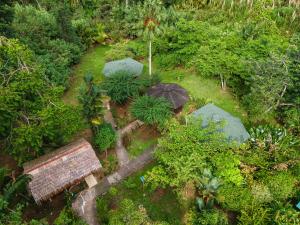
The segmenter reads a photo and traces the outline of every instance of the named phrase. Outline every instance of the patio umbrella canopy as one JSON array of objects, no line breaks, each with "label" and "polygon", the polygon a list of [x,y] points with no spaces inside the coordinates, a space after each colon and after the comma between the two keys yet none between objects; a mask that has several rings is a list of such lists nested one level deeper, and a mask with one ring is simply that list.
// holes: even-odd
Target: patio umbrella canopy
[{"label": "patio umbrella canopy", "polygon": [[168,100],[171,104],[172,108],[176,110],[177,109],[183,106],[189,99],[187,91],[180,86],[176,84],[166,83],[162,84],[160,84],[153,86],[152,87],[148,89],[147,93],[149,96],[158,97],[162,97]]},{"label": "patio umbrella canopy", "polygon": [[107,77],[109,77],[114,74],[121,71],[125,71],[134,76],[140,76],[143,70],[143,64],[139,63],[138,61],[134,60],[131,58],[125,58],[125,59],[113,61],[106,63],[102,72]]},{"label": "patio umbrella canopy", "polygon": [[217,123],[220,122],[225,121],[225,124],[223,128],[221,128],[221,132],[224,132],[226,138],[230,141],[235,141],[239,144],[240,144],[246,141],[250,136],[239,118],[233,116],[227,112],[220,108],[212,104],[207,104],[199,109],[195,111],[194,111],[192,115],[197,118],[197,117],[201,117],[202,121],[202,127],[204,127],[208,126],[209,122],[212,121]]}]

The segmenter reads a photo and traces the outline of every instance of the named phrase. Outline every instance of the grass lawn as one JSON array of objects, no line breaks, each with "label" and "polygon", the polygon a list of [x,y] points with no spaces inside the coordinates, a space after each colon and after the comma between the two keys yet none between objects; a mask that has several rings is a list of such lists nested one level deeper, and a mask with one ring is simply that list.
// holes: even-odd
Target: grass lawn
[{"label": "grass lawn", "polygon": [[[158,71],[161,76],[162,82],[172,82],[177,83],[187,89],[192,96],[198,98],[204,98],[236,116],[240,117],[243,122],[247,122],[247,115],[240,105],[238,99],[232,96],[231,91],[223,91],[220,87],[220,83],[216,80],[203,78],[201,76],[187,70],[178,68],[171,70],[164,71],[162,70],[156,70],[154,67],[154,72]],[[83,78],[85,74],[89,73],[93,74],[96,80],[100,82],[103,80],[102,70],[105,63],[104,54],[111,48],[108,46],[99,45],[87,51],[81,59],[78,65],[74,66],[70,82],[70,87],[62,99],[67,103],[72,104],[78,104],[77,95],[78,97],[79,89],[83,82]],[[144,70],[146,74],[148,70],[146,60],[144,63],[146,68]]]},{"label": "grass lawn", "polygon": [[108,46],[98,45],[93,48],[89,49],[82,57],[79,64],[73,67],[72,72],[72,74],[70,80],[70,86],[68,90],[63,97],[64,102],[75,105],[78,104],[77,95],[78,97],[80,87],[81,87],[83,83],[83,79],[86,74],[90,73],[95,76],[96,81],[100,81],[104,79],[102,72],[105,62],[104,55],[106,51],[111,47]]},{"label": "grass lawn", "polygon": [[163,82],[177,83],[186,89],[189,93],[189,94],[195,98],[203,98],[210,102],[211,102],[225,110],[229,112],[233,115],[239,117],[243,122],[247,122],[247,114],[245,110],[241,107],[239,102],[237,98],[233,97],[230,91],[225,91],[220,88],[220,84],[216,80],[203,78],[201,76],[183,69],[177,69],[175,70],[163,71],[159,71],[160,76]]},{"label": "grass lawn", "polygon": [[131,199],[136,205],[143,205],[147,211],[150,218],[154,221],[165,221],[173,225],[177,225],[181,224],[182,217],[184,213],[184,209],[180,208],[180,204],[177,200],[175,193],[168,189],[159,189],[155,191],[152,191],[146,187],[143,188],[143,186],[140,180],[140,176],[143,176],[147,170],[151,169],[153,165],[146,168],[142,171],[136,173],[120,184],[116,186],[117,192],[116,196],[113,197],[107,194],[103,197],[113,209],[117,208],[119,203],[125,198]]}]

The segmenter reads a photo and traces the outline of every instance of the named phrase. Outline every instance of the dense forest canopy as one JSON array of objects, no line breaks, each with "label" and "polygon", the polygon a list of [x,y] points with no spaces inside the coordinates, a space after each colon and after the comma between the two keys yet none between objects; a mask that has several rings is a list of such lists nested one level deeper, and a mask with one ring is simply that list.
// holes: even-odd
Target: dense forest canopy
[{"label": "dense forest canopy", "polygon": [[[133,102],[129,110],[132,117],[141,120],[150,126],[158,127],[161,133],[155,157],[155,165],[146,174],[147,188],[152,191],[158,188],[171,189],[186,212],[181,224],[300,224],[300,214],[295,205],[300,199],[300,45],[300,1],[294,0],[157,0],[0,0],[0,152],[18,163],[19,171],[23,164],[67,143],[80,135],[83,130],[90,127],[94,136],[93,143],[100,151],[105,151],[115,144],[117,136],[112,126],[102,122],[104,100],[110,99],[115,105]],[[164,79],[159,71],[169,71],[179,83],[185,76],[177,75],[176,71],[185,71],[186,76],[192,74],[218,83],[223,93],[229,93],[236,98],[245,112],[244,122],[251,136],[248,142],[238,146],[227,142],[214,124],[202,130],[197,120],[194,124],[187,123],[187,115],[170,119],[174,114],[165,100],[143,96],[137,97],[148,87]],[[80,58],[98,45],[110,45],[109,50],[101,56],[107,61],[131,57],[147,65],[147,73],[137,79],[122,73],[111,78],[95,77],[90,73],[80,82],[79,104],[70,104],[62,99],[72,85],[72,67],[80,62]],[[11,171],[17,168],[6,168],[0,164],[0,224],[47,224],[47,220],[34,220],[39,218],[23,218],[23,209],[29,202],[25,187],[30,178]],[[105,202],[97,201],[99,212],[110,216],[98,219],[104,224],[169,224],[162,219],[157,222],[148,215],[146,209],[141,210],[129,199],[123,199],[118,209],[109,211]],[[71,213],[70,200],[53,224],[85,224]],[[201,107],[211,99],[196,99],[190,92],[190,99]],[[127,214],[133,223],[123,221]]]}]

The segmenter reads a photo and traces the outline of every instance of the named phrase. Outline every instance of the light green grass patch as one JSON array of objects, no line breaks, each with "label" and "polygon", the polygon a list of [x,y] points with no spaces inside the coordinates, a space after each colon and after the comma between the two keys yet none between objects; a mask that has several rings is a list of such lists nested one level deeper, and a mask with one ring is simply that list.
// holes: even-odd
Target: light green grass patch
[{"label": "light green grass patch", "polygon": [[160,76],[163,82],[177,83],[187,90],[192,97],[197,98],[203,98],[207,100],[207,102],[211,102],[228,112],[240,118],[243,122],[247,122],[247,114],[245,110],[240,106],[239,100],[232,95],[229,90],[224,91],[220,87],[218,81],[211,79],[207,79],[186,70],[177,68],[177,69],[166,71],[159,71]]},{"label": "light green grass patch", "polygon": [[71,74],[69,89],[68,89],[63,97],[64,102],[68,104],[78,105],[78,97],[80,88],[83,84],[83,79],[85,75],[89,73],[92,74],[97,82],[101,82],[104,78],[102,71],[103,68],[105,63],[105,58],[104,60],[105,52],[111,47],[107,46],[99,45],[95,47],[90,49],[85,53],[81,59],[79,64],[73,67],[72,72],[72,76]]}]

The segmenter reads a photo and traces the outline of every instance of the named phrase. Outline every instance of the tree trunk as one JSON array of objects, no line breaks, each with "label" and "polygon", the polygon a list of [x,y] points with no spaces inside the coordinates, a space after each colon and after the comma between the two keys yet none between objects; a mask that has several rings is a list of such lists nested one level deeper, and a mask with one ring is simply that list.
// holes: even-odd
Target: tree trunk
[{"label": "tree trunk", "polygon": [[149,44],[149,75],[151,78],[152,74],[152,42],[150,39]]},{"label": "tree trunk", "polygon": [[128,6],[128,0],[125,1],[126,7],[127,9]]},{"label": "tree trunk", "polygon": [[220,75],[221,85],[222,90],[226,90],[226,81],[223,75]]}]

